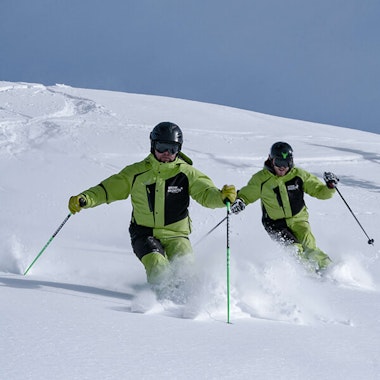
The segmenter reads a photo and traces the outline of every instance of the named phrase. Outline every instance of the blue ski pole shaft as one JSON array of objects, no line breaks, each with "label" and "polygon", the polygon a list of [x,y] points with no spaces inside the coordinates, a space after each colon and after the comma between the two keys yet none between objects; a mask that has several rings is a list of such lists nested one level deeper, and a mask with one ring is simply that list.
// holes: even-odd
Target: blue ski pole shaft
[{"label": "blue ski pole shaft", "polygon": [[61,224],[48,241],[39,253],[32,262],[24,273],[25,276],[31,268],[42,254],[44,252],[51,242],[59,232],[71,216],[72,215],[70,212]]},{"label": "blue ski pole shaft", "polygon": [[229,218],[231,211],[230,206],[230,202],[228,201],[226,202],[227,210],[227,253],[226,251],[227,259],[226,263],[227,271],[227,323],[230,323],[230,244],[229,240],[230,236],[229,226],[230,224],[230,218]]}]

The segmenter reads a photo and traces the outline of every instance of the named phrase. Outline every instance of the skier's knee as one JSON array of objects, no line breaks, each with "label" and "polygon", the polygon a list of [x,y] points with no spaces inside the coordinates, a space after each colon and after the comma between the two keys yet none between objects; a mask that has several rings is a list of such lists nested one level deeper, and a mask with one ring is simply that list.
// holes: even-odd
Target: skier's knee
[{"label": "skier's knee", "polygon": [[165,255],[157,252],[153,252],[145,255],[141,258],[141,261],[144,265],[147,277],[147,281],[152,284],[156,284],[162,282],[167,274],[169,267],[169,261]]}]

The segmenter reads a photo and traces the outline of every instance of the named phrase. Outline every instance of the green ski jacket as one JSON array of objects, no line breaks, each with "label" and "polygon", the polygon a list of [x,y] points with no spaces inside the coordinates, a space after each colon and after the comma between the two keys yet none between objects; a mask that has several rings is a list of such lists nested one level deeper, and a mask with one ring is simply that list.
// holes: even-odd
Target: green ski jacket
[{"label": "green ski jacket", "polygon": [[153,236],[159,239],[177,236],[188,236],[191,231],[191,222],[188,211],[190,197],[202,205],[209,208],[221,208],[225,206],[222,199],[221,192],[214,184],[210,178],[178,156],[174,162],[164,163],[158,161],[153,154],[149,154],[144,160],[127,166],[118,173],[104,180],[98,185],[87,190],[82,193],[86,198],[87,204],[85,208],[94,207],[104,203],[109,203],[120,200],[127,199],[130,195],[133,208],[132,217],[132,222],[143,227],[153,228]]},{"label": "green ski jacket", "polygon": [[284,176],[276,176],[266,165],[263,169],[252,176],[247,185],[241,188],[238,193],[238,198],[242,199],[247,205],[261,199],[263,213],[272,220],[286,219],[293,218],[307,219],[308,215],[304,199],[304,192],[313,197],[320,199],[328,199],[332,197],[336,189],[330,189],[314,175],[302,169],[294,167]]}]

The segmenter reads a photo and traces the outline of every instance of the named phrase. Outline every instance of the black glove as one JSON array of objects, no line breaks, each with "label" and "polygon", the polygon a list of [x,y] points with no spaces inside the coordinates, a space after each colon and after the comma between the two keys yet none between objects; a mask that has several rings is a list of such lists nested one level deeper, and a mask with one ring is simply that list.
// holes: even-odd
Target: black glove
[{"label": "black glove", "polygon": [[338,179],[335,174],[331,172],[325,172],[323,176],[324,179],[328,188],[333,189],[335,188],[339,181],[339,177]]},{"label": "black glove", "polygon": [[245,209],[246,205],[240,198],[237,198],[235,202],[231,205],[231,211],[232,213],[237,214]]}]

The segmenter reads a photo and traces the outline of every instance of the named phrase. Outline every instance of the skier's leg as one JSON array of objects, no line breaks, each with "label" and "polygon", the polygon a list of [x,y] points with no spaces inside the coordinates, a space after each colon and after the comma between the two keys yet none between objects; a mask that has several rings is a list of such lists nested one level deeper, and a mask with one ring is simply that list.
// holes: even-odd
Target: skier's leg
[{"label": "skier's leg", "polygon": [[316,246],[316,240],[314,236],[311,231],[310,225],[306,220],[301,222],[295,223],[292,226],[292,230],[294,234],[299,241],[303,248],[303,252],[301,254],[302,257],[313,263],[317,264],[317,269],[322,270],[326,269],[332,261],[328,255],[321,250]]},{"label": "skier's leg", "polygon": [[288,246],[299,242],[295,235],[294,235],[292,231],[287,224],[285,219],[273,220],[268,217],[262,218],[262,223],[265,229],[271,238],[281,244]]},{"label": "skier's leg", "polygon": [[178,279],[184,278],[189,276],[192,272],[194,263],[194,256],[191,244],[189,239],[185,237],[177,237],[175,238],[162,239],[161,241],[165,249],[168,259],[171,263],[171,267],[172,275]]},{"label": "skier's leg", "polygon": [[169,266],[169,262],[164,249],[160,241],[152,236],[142,236],[133,240],[132,244],[134,252],[143,264],[145,268],[147,277],[147,281],[152,284],[156,284],[161,282],[165,277],[168,271]]},{"label": "skier's leg", "polygon": [[152,252],[145,255],[141,258],[141,261],[144,265],[147,277],[147,281],[151,284],[158,284],[162,282],[166,277],[168,273],[169,267],[169,262],[165,255],[157,252]]},{"label": "skier's leg", "polygon": [[180,284],[189,282],[193,278],[195,274],[194,260],[194,256],[191,245],[190,240],[186,237],[173,237],[171,238],[164,238],[160,239],[161,242],[164,248],[170,263],[170,279],[168,278],[172,285],[179,286]]},{"label": "skier's leg", "polygon": [[192,247],[190,241],[187,237],[176,237],[174,238],[169,238],[161,239],[162,244],[168,257],[169,261],[173,261],[175,259],[180,257],[184,257],[188,258],[192,260],[193,258],[193,252]]}]

